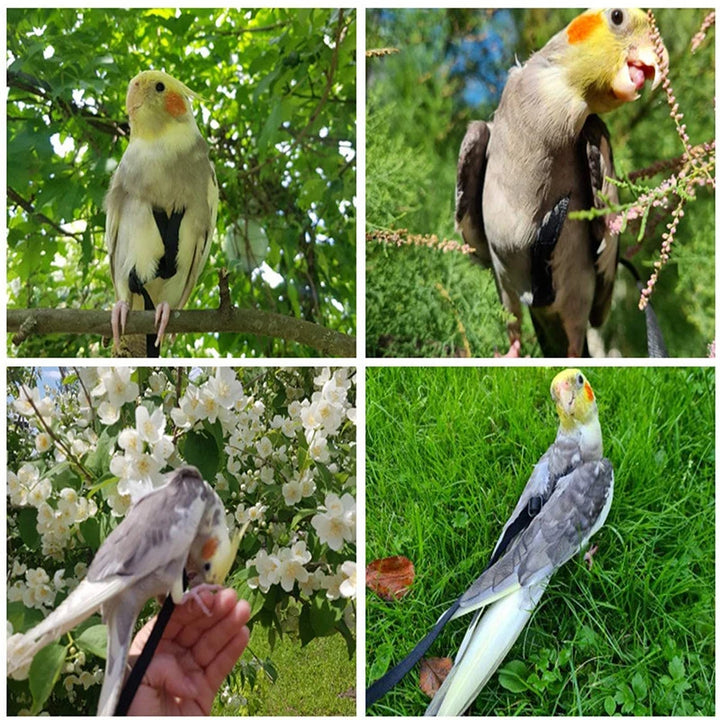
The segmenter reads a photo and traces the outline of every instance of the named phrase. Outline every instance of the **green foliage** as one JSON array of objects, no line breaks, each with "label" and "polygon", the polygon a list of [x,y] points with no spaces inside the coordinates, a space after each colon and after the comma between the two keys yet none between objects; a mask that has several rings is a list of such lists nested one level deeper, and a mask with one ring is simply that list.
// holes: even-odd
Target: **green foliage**
[{"label": "green foliage", "polygon": [[[470,712],[479,715],[595,716],[616,713],[635,715],[715,715],[715,502],[715,372],[708,368],[594,368],[585,370],[598,399],[606,455],[615,466],[615,497],[606,525],[592,540],[600,546],[591,569],[577,556],[555,573],[538,609],[494,676],[479,695]],[[415,562],[416,580],[401,602],[387,603],[368,593],[366,610],[367,684],[401,660],[480,573],[533,468],[556,434],[557,419],[547,391],[555,370],[547,368],[392,368],[369,368],[366,386],[367,561],[400,553]],[[419,715],[427,705],[414,670],[370,711],[387,715]],[[428,654],[454,657],[468,625],[468,618],[449,623]],[[458,529],[456,518],[469,518]]]},{"label": "green foliage", "polygon": [[[366,251],[366,278],[367,314],[366,341],[368,355],[391,357],[434,356],[468,357],[468,347],[489,346],[496,337],[485,319],[492,317],[499,322],[504,315],[502,307],[485,290],[488,285],[494,290],[491,275],[481,272],[460,253],[443,253],[436,249],[409,246],[402,249],[370,241]],[[401,253],[403,262],[397,262]]]},{"label": "green foliage", "polygon": [[[498,78],[518,58],[521,62],[578,14],[578,9],[529,9],[521,10],[413,9],[369,10],[367,24],[367,48],[395,48],[400,52],[368,57],[367,224],[369,229],[407,229],[412,233],[459,239],[452,226],[456,155],[469,120],[490,119],[498,101],[487,99],[481,107],[471,108],[463,92],[468,85],[486,77]],[[368,248],[367,308],[368,355],[445,355],[454,342],[446,329],[462,323],[468,334],[472,356],[490,356],[496,348],[507,349],[506,333],[498,311],[475,318],[470,307],[442,305],[440,293],[410,293],[403,309],[403,342],[397,348],[384,346],[379,327],[398,322],[393,305],[399,276],[433,287],[458,259],[434,253],[420,269],[409,248],[387,248],[379,264],[375,248]],[[670,261],[661,274],[652,299],[671,356],[707,356],[707,344],[714,339],[714,275],[715,203],[711,185],[686,206]],[[669,52],[672,83],[692,144],[714,141],[714,28],[695,55],[688,48],[708,10],[698,9],[658,9],[655,14]],[[617,172],[624,176],[660,161],[678,157],[683,151],[663,92],[659,89],[606,116],[612,139]],[[644,315],[638,310],[639,292],[629,272],[619,269],[612,311],[602,331],[605,350],[628,356],[647,355]],[[656,212],[647,237],[640,244],[632,227],[621,238],[621,253],[629,253],[646,281],[659,255],[663,233],[671,215]],[[463,71],[453,64],[452,53],[468,38],[485,37],[491,29],[497,34],[499,50]],[[489,271],[468,267],[468,276],[488,276],[473,289],[473,301],[484,308],[500,305]],[[451,297],[467,296],[469,282],[463,273],[455,272],[456,286],[444,286]],[[539,351],[533,342],[524,342],[524,351],[536,356]],[[526,317],[523,336],[531,341],[534,333]],[[651,186],[661,183],[662,174],[645,181]],[[635,196],[624,192],[622,202],[632,201]],[[432,307],[433,322],[428,322],[427,307]],[[500,90],[486,82],[488,92]]]},{"label": "green foliage", "polygon": [[[142,69],[164,69],[202,96],[194,106],[201,132],[209,142],[221,189],[216,246],[187,307],[199,309],[219,306],[218,269],[229,268],[232,303],[305,319],[348,334],[355,331],[355,11],[332,9],[181,9],[83,10],[44,8],[8,10],[8,303],[10,307],[108,308],[113,300],[104,238],[103,199],[113,170],[126,145],[127,126],[124,105],[127,82]],[[168,355],[225,356],[308,355],[313,351],[290,342],[225,334],[218,336],[180,337],[166,349]],[[107,353],[93,337],[34,337],[18,348],[8,345],[9,353],[31,356],[95,356]]]},{"label": "green foliage", "polygon": [[[256,682],[261,694],[257,703],[254,694],[247,696],[249,703],[253,703],[255,710],[248,715],[263,716],[346,716],[355,714],[355,699],[352,691],[355,687],[355,662],[348,657],[345,645],[337,635],[317,638],[310,644],[304,646],[294,637],[288,636],[278,639],[271,644],[269,634],[265,628],[257,626],[253,629],[248,649],[253,652],[258,669]],[[259,659],[272,655],[274,667],[268,669],[266,660]],[[312,677],[312,685],[308,685],[308,677]]]}]

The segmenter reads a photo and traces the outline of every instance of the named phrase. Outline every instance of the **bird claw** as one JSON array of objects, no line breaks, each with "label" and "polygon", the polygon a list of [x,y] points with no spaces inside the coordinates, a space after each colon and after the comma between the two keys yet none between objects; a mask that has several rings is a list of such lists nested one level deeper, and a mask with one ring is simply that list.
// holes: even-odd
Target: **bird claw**
[{"label": "bird claw", "polygon": [[119,351],[121,334],[124,334],[128,315],[130,308],[129,304],[123,300],[119,300],[114,305],[111,312],[111,325],[113,333],[113,343],[115,351]]},{"label": "bird claw", "polygon": [[180,604],[183,604],[189,600],[194,600],[206,616],[210,616],[211,612],[202,600],[199,593],[203,590],[215,591],[223,588],[221,585],[202,583],[188,590],[182,597]]},{"label": "bird claw", "polygon": [[512,342],[508,351],[505,355],[502,355],[496,351],[494,354],[494,358],[512,359],[516,359],[521,357],[520,353],[521,343],[519,339],[517,339]]},{"label": "bird claw", "polygon": [[590,548],[584,555],[584,559],[588,564],[588,569],[591,569],[593,564],[593,556],[597,553],[598,549],[598,545],[597,544]]},{"label": "bird claw", "polygon": [[170,318],[171,310],[170,305],[166,302],[160,302],[155,309],[155,326],[157,334],[157,338],[154,345],[159,348]]}]

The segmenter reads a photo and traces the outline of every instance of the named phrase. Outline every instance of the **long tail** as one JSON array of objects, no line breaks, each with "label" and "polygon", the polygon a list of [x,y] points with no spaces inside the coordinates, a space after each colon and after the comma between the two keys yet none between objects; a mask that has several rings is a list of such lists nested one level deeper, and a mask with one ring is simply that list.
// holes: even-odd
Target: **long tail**
[{"label": "long tail", "polygon": [[123,597],[105,605],[103,610],[108,629],[107,655],[104,680],[99,701],[97,716],[110,716],[114,715],[117,703],[124,679],[129,649],[136,619],[140,609],[134,598]]},{"label": "long tail", "polygon": [[426,710],[425,715],[458,716],[464,713],[498,667],[515,642],[542,596],[547,585],[547,581],[527,588],[521,588],[499,599],[489,606],[478,611],[474,617],[458,652],[452,669]]},{"label": "long tail", "polygon": [[15,634],[7,639],[7,674],[26,673],[35,655],[38,651],[63,635],[99,609],[107,599],[118,592],[122,583],[117,580],[102,582],[90,582],[84,579],[59,606],[39,624],[25,634]]}]

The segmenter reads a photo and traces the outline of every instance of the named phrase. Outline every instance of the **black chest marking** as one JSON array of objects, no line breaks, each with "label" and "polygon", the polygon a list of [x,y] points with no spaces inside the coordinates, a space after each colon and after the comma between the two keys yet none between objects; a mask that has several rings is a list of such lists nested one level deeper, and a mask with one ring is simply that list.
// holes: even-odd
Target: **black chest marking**
[{"label": "black chest marking", "polygon": [[153,210],[153,216],[164,246],[164,253],[158,264],[156,272],[156,277],[167,279],[173,277],[177,271],[177,260],[179,245],[179,233],[185,210],[174,211],[168,216],[164,210],[155,208]]}]

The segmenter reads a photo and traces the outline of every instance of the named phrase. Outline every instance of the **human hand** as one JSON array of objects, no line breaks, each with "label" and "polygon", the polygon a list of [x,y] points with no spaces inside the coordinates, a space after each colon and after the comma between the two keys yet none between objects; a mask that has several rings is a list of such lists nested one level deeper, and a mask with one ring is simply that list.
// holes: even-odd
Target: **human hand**
[{"label": "human hand", "polygon": [[[248,643],[249,631],[246,625],[250,615],[250,606],[245,600],[238,601],[234,590],[225,588],[217,592],[202,591],[200,596],[210,615],[205,614],[197,602],[191,600],[176,606],[130,707],[127,715],[209,715],[213,701],[222,683],[234,666]],[[135,636],[130,651],[130,663],[135,661],[146,643],[155,621],[154,617]]]}]

